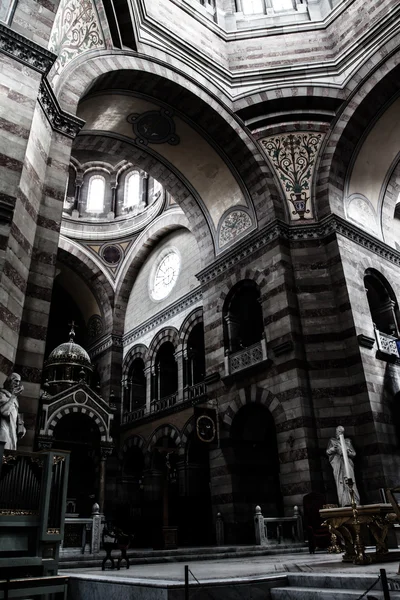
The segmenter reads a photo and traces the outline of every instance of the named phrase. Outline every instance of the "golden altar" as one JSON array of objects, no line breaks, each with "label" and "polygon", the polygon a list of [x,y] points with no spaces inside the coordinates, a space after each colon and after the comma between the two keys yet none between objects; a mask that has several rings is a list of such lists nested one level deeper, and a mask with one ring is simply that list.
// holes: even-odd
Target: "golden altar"
[{"label": "golden altar", "polygon": [[[323,525],[328,526],[331,536],[331,545],[328,551],[338,553],[343,551],[342,546],[344,547],[343,561],[363,565],[368,564],[374,560],[382,560],[389,551],[387,537],[390,526],[399,521],[391,504],[372,504],[365,505],[330,508],[323,508],[318,512],[324,521]],[[376,552],[365,554],[366,527],[372,533],[376,546]]]}]

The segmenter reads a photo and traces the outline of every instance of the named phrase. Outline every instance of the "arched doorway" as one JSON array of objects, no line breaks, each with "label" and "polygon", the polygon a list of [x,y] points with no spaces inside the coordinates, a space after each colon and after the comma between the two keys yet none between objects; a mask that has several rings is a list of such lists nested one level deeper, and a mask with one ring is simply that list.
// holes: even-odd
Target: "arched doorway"
[{"label": "arched doorway", "polygon": [[99,463],[100,435],[97,425],[89,416],[81,413],[72,413],[62,417],[54,429],[54,436],[53,448],[70,451],[70,463],[67,496],[71,507],[75,506],[74,512],[83,517],[90,516],[93,504],[98,501],[99,496],[98,481],[99,477],[98,472]]},{"label": "arched doorway", "polygon": [[185,463],[178,463],[179,493],[180,508],[179,537],[180,545],[193,546],[203,546],[212,544],[214,540],[210,486],[209,446],[197,438],[196,432],[193,432],[188,440]]},{"label": "arched doorway", "polygon": [[113,519],[115,525],[125,531],[133,532],[134,536],[134,545],[138,547],[144,547],[149,545],[147,530],[147,526],[143,519],[144,469],[144,458],[142,450],[137,446],[132,446],[126,450],[123,457],[122,470],[122,476],[120,480],[119,491],[119,499],[118,508]]},{"label": "arched doorway", "polygon": [[144,518],[148,525],[148,539],[154,548],[161,548],[165,546],[163,532],[165,527],[178,527],[179,519],[179,497],[177,472],[178,448],[175,441],[167,434],[158,439],[151,449],[149,459],[149,467],[144,474],[144,502],[143,506]]},{"label": "arched doorway", "polygon": [[255,505],[260,505],[264,516],[280,516],[283,511],[282,495],[280,490],[278,450],[274,420],[267,408],[259,404],[249,404],[242,407],[236,415],[232,423],[230,435],[230,440],[232,452],[230,468],[232,479],[232,493],[236,543],[254,543],[254,528],[253,521]]}]

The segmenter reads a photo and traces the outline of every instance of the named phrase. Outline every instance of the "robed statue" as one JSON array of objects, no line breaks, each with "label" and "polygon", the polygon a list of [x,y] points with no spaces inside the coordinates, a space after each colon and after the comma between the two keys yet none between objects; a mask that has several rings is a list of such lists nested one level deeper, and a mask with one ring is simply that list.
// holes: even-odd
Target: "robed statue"
[{"label": "robed statue", "polygon": [[[346,475],[342,449],[339,436],[344,433],[344,429],[341,425],[336,428],[336,437],[330,439],[326,452],[329,458],[332,467],[337,490],[338,500],[339,506],[344,506],[351,505],[351,498],[348,486],[346,482]],[[354,497],[356,504],[360,503],[359,493],[355,482],[353,458],[357,455],[349,438],[344,438],[345,444],[347,451],[349,467],[349,472],[348,474],[354,483],[353,489],[354,491]]]},{"label": "robed statue", "polygon": [[0,440],[5,441],[5,449],[13,450],[17,450],[17,443],[18,439],[24,436],[26,432],[23,422],[22,416],[19,412],[19,407],[18,396],[24,389],[21,383],[21,379],[20,375],[16,373],[12,373],[4,382],[4,387],[0,389]]}]

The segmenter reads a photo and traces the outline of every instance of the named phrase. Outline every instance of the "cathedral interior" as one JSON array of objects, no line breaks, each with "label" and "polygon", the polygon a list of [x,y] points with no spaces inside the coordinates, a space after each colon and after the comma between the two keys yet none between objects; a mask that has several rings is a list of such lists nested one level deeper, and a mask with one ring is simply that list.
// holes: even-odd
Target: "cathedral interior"
[{"label": "cathedral interior", "polygon": [[0,381],[16,371],[25,387],[18,401],[27,431],[17,449],[31,451],[55,448],[71,452],[67,502],[69,513],[88,517],[95,501],[106,518],[134,534],[136,547],[161,546],[163,527],[175,528],[179,546],[214,545],[217,515],[222,515],[227,544],[254,543],[253,511],[259,504],[265,517],[291,516],[309,492],[322,493],[327,503],[337,503],[336,485],[325,449],[338,426],[343,426],[355,449],[354,471],[362,504],[379,502],[381,489],[400,484],[400,62],[400,3],[395,0],[1,0],[0,5]]}]

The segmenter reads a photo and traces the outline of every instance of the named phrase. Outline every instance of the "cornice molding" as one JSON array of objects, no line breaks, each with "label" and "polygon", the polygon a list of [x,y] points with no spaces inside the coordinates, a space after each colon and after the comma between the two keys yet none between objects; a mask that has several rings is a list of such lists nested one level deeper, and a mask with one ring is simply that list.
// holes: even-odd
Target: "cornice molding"
[{"label": "cornice molding", "polygon": [[55,54],[17,33],[5,25],[0,23],[0,52],[1,52],[13,58],[23,64],[44,75],[48,73],[53,64],[57,58]]},{"label": "cornice molding", "polygon": [[332,234],[339,234],[399,267],[400,265],[400,253],[339,216],[333,214],[324,218],[321,222],[301,225],[289,225],[279,220],[275,220],[260,231],[239,243],[208,267],[199,272],[196,276],[202,285],[207,284],[241,262],[244,259],[279,238],[294,241],[321,240]]},{"label": "cornice molding", "polygon": [[88,349],[88,353],[91,359],[97,356],[106,350],[112,347],[117,348],[122,348],[122,336],[113,335],[109,334],[104,336],[89,348]]},{"label": "cornice molding", "polygon": [[69,138],[74,139],[85,124],[85,121],[62,110],[47,79],[43,77],[39,90],[38,100],[53,130]]},{"label": "cornice molding", "polygon": [[190,292],[172,304],[149,319],[137,327],[126,333],[123,337],[123,345],[125,346],[140,338],[146,333],[197,303],[202,299],[202,290],[197,287],[194,291]]}]

